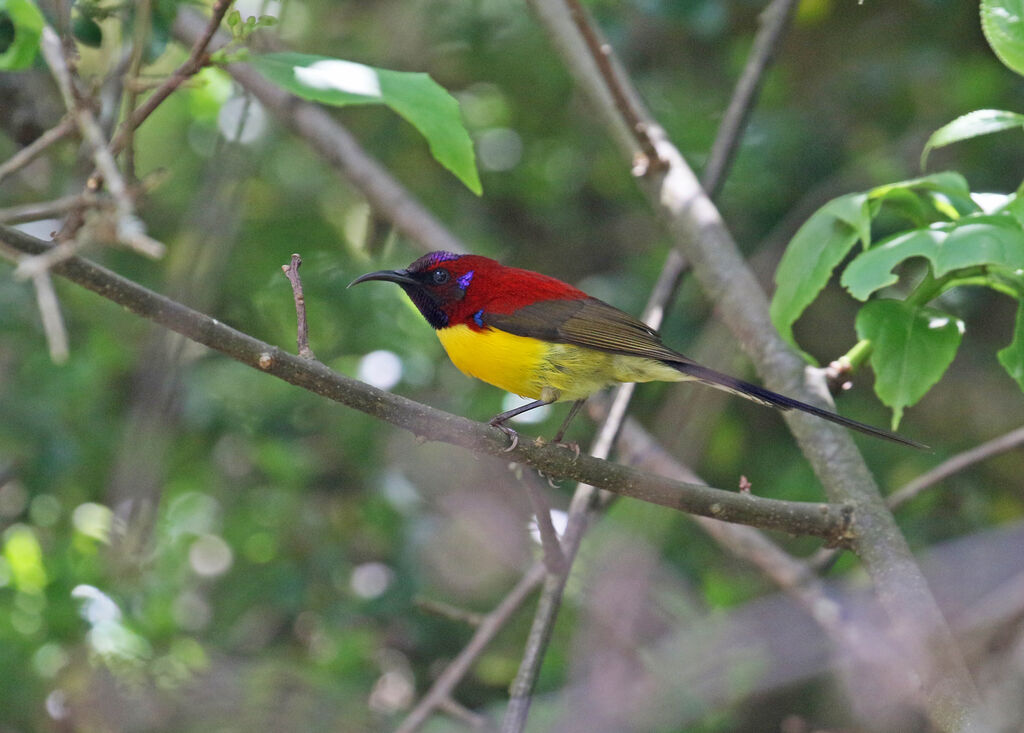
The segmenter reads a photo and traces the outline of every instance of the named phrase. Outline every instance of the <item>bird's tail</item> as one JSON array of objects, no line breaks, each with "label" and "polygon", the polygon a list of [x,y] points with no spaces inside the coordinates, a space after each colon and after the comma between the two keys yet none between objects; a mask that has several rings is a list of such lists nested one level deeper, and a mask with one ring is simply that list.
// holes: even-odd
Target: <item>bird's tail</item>
[{"label": "bird's tail", "polygon": [[928,446],[892,432],[845,417],[835,413],[775,392],[754,384],[744,381],[691,362],[671,363],[671,365],[690,378],[720,389],[728,391],[764,405],[784,411],[795,409],[803,411],[853,430],[922,450],[931,450]]}]

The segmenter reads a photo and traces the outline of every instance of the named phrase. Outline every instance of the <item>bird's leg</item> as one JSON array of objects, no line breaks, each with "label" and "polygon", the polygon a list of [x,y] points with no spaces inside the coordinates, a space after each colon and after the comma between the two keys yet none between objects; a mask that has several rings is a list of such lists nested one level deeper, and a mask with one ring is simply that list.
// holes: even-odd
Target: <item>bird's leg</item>
[{"label": "bird's leg", "polygon": [[[571,407],[569,407],[569,414],[565,416],[565,420],[562,421],[562,425],[555,434],[555,443],[562,443],[562,437],[568,429],[569,425],[574,417],[578,414],[586,399],[579,399],[573,402]],[[577,452],[578,456],[580,451],[580,446],[576,445]]]},{"label": "bird's leg", "polygon": [[505,450],[509,452],[515,449],[518,444],[518,433],[513,429],[504,424],[507,420],[534,409],[550,404],[556,400],[552,399],[548,400],[540,399],[501,413],[500,413],[489,421],[489,425],[496,427],[510,437],[512,441],[511,445]]}]

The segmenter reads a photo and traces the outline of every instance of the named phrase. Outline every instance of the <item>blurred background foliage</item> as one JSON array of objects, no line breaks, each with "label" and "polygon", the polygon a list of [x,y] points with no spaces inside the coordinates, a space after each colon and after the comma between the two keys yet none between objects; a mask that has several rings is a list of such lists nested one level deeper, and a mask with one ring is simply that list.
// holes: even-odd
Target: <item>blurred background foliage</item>
[{"label": "blurred background foliage", "polygon": [[[487,612],[539,552],[527,531],[529,507],[516,475],[501,463],[413,437],[174,338],[74,285],[56,283],[72,340],[70,360],[58,366],[48,357],[31,286],[0,274],[0,726],[7,731],[381,730],[391,728],[472,633],[466,625],[419,609],[421,596]],[[384,108],[349,108],[334,113],[357,139],[476,252],[561,277],[630,312],[639,313],[670,246],[626,168],[523,4],[509,0],[286,0],[236,3],[243,15],[268,13],[281,19],[271,32],[290,48],[398,70],[425,71],[458,98],[476,146],[485,195],[478,199],[432,160],[421,137]],[[271,343],[294,348],[294,309],[280,266],[300,252],[315,354],[333,368],[454,413],[485,420],[502,408],[503,394],[455,372],[432,334],[395,287],[344,288],[366,270],[405,265],[421,253],[371,213],[361,195],[218,71],[209,68],[163,104],[136,136],[136,163],[141,178],[160,182],[139,208],[151,234],[170,248],[160,263],[111,249],[87,253],[109,267]],[[981,36],[975,4],[956,0],[892,3],[803,0],[718,203],[766,287],[786,241],[809,214],[834,195],[916,175],[921,147],[933,129],[976,107],[1024,110],[1020,80],[998,63]],[[721,551],[682,515],[628,501],[617,503],[585,542],[544,671],[535,726],[556,725],[589,636],[600,635],[601,578],[629,546],[646,569],[649,631],[732,617],[773,596],[771,583]],[[596,0],[589,5],[658,119],[694,166],[700,169],[749,48],[763,3],[750,0]],[[1024,400],[993,355],[1009,340],[1014,312],[1009,300],[980,289],[956,294],[952,307],[969,323],[964,345],[948,375],[905,418],[902,430],[937,449],[926,455],[857,437],[882,486],[891,491],[946,457],[1018,426]],[[746,475],[757,494],[816,501],[821,490],[777,414],[697,387],[648,385],[639,389],[632,412],[671,451],[713,485],[731,489]],[[796,716],[823,726],[848,724],[850,712],[831,679],[813,664],[773,684],[750,661],[725,669],[728,693],[691,696],[648,718],[647,730],[769,730]],[[959,474],[900,511],[899,521],[917,550],[1013,525],[1024,515],[1024,456],[1017,450]],[[715,367],[751,377],[749,366],[694,283],[686,280],[664,324],[665,342]],[[1024,162],[1020,140],[1004,133],[933,152],[928,168],[961,170],[975,190],[1014,191]],[[52,81],[39,61],[32,70],[0,75],[0,87],[33,90],[31,104],[10,90],[0,138],[4,159],[58,119]],[[0,187],[0,207],[76,193],[91,166],[76,143],[65,142]],[[498,638],[459,689],[458,699],[471,709],[500,711],[517,664],[531,613],[524,609]],[[796,325],[800,345],[826,363],[854,344],[854,301],[834,285]],[[102,44],[80,47],[82,77],[102,80],[122,54],[123,9],[101,22]],[[838,405],[844,414],[882,426],[889,420],[863,373]],[[165,75],[185,57],[163,25],[154,31],[150,75]],[[563,414],[558,409],[524,432],[551,435]],[[579,419],[569,436],[586,446],[593,426]],[[790,550],[806,555],[817,542],[781,537]],[[550,492],[555,507],[565,507],[571,485]],[[855,573],[856,560],[844,557],[834,574]],[[160,0],[161,17],[172,17],[177,3]],[[435,719],[430,731],[460,725]]]}]

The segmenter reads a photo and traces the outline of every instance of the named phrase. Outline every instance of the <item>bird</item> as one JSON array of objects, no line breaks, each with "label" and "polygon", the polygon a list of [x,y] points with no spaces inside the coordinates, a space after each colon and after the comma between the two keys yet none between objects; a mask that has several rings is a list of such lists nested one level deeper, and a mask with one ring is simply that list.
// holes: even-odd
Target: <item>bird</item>
[{"label": "bird", "polygon": [[507,266],[481,255],[434,251],[420,257],[404,269],[374,271],[355,278],[348,287],[371,281],[389,281],[400,286],[435,332],[452,363],[465,374],[533,401],[495,415],[488,423],[509,435],[512,451],[518,443],[517,433],[505,424],[510,418],[555,402],[574,402],[554,441],[558,442],[587,397],[615,383],[662,381],[695,381],[782,411],[800,410],[859,432],[927,451],[927,446],[897,434],[772,391],[705,366],[664,345],[660,334],[633,316],[558,279],[533,271]]}]

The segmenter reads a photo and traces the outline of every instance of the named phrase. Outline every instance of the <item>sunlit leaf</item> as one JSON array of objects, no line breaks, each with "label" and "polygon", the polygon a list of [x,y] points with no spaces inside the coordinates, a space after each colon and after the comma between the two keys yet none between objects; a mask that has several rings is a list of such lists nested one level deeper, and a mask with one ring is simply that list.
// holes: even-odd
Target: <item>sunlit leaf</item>
[{"label": "sunlit leaf", "polygon": [[1009,214],[997,215],[977,215],[963,218],[953,223],[908,232],[891,237],[855,258],[846,268],[840,281],[856,299],[865,300],[874,292],[897,281],[898,277],[892,270],[900,263],[912,257],[923,257],[929,260],[934,276],[939,277],[958,269],[982,265],[995,265],[1015,269],[1024,268],[1024,232],[1015,216]]},{"label": "sunlit leaf", "polygon": [[998,360],[1024,392],[1024,300],[1021,300],[1018,307],[1013,336],[1011,343],[997,353]]},{"label": "sunlit leaf", "polygon": [[872,345],[870,362],[875,373],[875,391],[881,401],[893,410],[892,427],[897,429],[905,407],[915,404],[939,380],[954,358],[962,337],[963,324],[961,320],[931,307],[914,307],[903,302],[889,299],[873,300],[861,308],[856,320],[856,330],[859,338],[870,340]]},{"label": "sunlit leaf", "polygon": [[925,145],[921,157],[921,168],[925,167],[930,150],[982,135],[1013,129],[1021,129],[1024,125],[1024,115],[1009,111],[984,109],[974,111],[957,118],[932,133]]},{"label": "sunlit leaf", "polygon": [[426,74],[380,69],[341,59],[295,53],[273,53],[250,57],[249,62],[269,79],[296,95],[308,100],[336,106],[375,104],[386,105],[413,125],[426,139],[435,159],[460,179],[470,190],[479,195],[482,190],[477,170],[472,141],[462,122],[458,101]]},{"label": "sunlit leaf", "polygon": [[0,55],[0,70],[16,70],[26,68],[32,64],[38,51],[42,29],[45,21],[41,12],[32,0],[0,0],[0,21],[13,31],[13,38]]},{"label": "sunlit leaf", "polygon": [[849,194],[830,201],[813,214],[797,232],[789,244],[775,274],[776,291],[771,304],[770,314],[772,321],[784,339],[796,347],[792,326],[828,283],[832,273],[859,240],[866,246],[870,243],[870,214],[867,195],[863,194]]},{"label": "sunlit leaf", "polygon": [[984,34],[994,52],[1007,67],[1020,74],[1024,74],[1024,0],[981,0],[981,23]]},{"label": "sunlit leaf", "polygon": [[41,591],[48,584],[48,577],[44,566],[42,549],[36,536],[32,529],[25,525],[15,525],[6,531],[3,553],[11,572],[15,587],[20,591],[32,593]]}]

